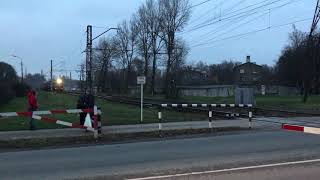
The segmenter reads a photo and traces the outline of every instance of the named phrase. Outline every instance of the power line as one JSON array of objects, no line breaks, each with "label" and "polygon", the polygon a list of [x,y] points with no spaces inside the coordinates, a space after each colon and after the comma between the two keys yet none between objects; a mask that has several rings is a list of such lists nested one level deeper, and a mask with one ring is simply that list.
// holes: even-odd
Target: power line
[{"label": "power line", "polygon": [[213,0],[206,0],[204,1],[199,3],[191,6],[190,9],[200,6]]},{"label": "power line", "polygon": [[221,37],[223,35],[228,34],[228,33],[233,31],[238,28],[247,24],[251,23],[251,22],[256,20],[268,14],[269,13],[264,13],[260,15],[241,24],[234,27],[228,31],[225,32],[215,36],[213,38],[207,39],[206,43],[207,42],[209,42],[217,38],[217,37]]},{"label": "power line", "polygon": [[207,13],[209,13],[215,9],[220,5],[220,7],[223,3],[227,2],[223,0],[224,1],[220,2],[212,8],[211,8],[196,18],[191,21],[190,24],[192,24],[197,21],[201,18],[207,15],[209,14]]},{"label": "power line", "polygon": [[[222,0],[224,1],[220,2],[212,8],[209,9],[205,12],[199,16],[195,19],[190,22],[190,24],[192,24],[197,21],[206,16],[208,16],[208,13],[209,15],[211,11],[213,11],[219,7],[217,6],[222,6],[223,4],[227,2],[228,1]],[[233,9],[239,4],[247,0],[242,0],[236,4],[227,10],[226,10],[227,12]],[[204,21],[204,22],[208,21],[210,18]]]},{"label": "power line", "polygon": [[[251,16],[252,15],[256,14],[258,12],[256,12],[246,15],[241,16],[234,19],[232,19],[232,21],[226,23],[206,33],[200,36],[200,38],[201,38],[205,37],[207,40],[208,36],[215,34],[220,31],[223,30],[224,30],[228,27],[227,26],[231,25],[231,26],[236,22],[238,22],[237,23],[242,21]],[[242,20],[238,21],[237,21],[239,18],[243,18]]]},{"label": "power line", "polygon": [[244,33],[239,34],[231,36],[224,38],[209,42],[198,44],[191,47],[197,47],[210,44],[217,42],[231,39],[239,37],[243,37],[248,35],[253,34],[264,31],[271,29],[279,28],[284,26],[291,25],[295,23],[297,23],[307,21],[313,18],[305,18],[307,19],[303,19],[287,23],[273,26],[268,27],[255,30]]},{"label": "power line", "polygon": [[[263,12],[266,12],[264,13],[263,14],[256,17],[246,22],[239,25],[238,25],[227,32],[220,34],[212,38],[208,39],[207,39],[209,35],[214,34],[220,31],[218,30],[220,29],[215,29],[215,31],[211,31],[211,32],[205,34],[206,38],[206,42],[210,42],[212,40],[217,38],[218,37],[234,30],[237,28],[247,24],[259,18],[268,14],[269,14],[270,17],[270,13],[272,9],[273,10],[281,8],[292,3],[293,3],[293,1],[289,1],[291,2],[288,2],[279,6],[269,9]],[[248,17],[257,13],[258,13],[257,11],[252,13],[247,16]],[[269,28],[270,26],[270,18],[269,20]]]},{"label": "power line", "polygon": [[[271,0],[264,1],[266,0],[264,0],[257,3],[253,4],[247,6],[233,11],[225,14],[222,16],[220,16],[220,21],[221,19],[221,17],[229,15],[236,13],[240,11],[240,12],[251,7],[264,3],[266,3]],[[196,26],[193,27],[195,27],[206,24],[206,23],[210,23],[209,22],[214,20],[218,18],[210,18],[206,20]],[[252,10],[247,10],[250,11]]]},{"label": "power line", "polygon": [[[237,18],[237,16],[253,11],[259,9],[276,3],[281,1],[283,0],[277,0],[270,2],[271,3],[264,4],[260,6],[254,8],[243,12],[238,13],[234,15],[229,16],[224,18],[220,18],[220,19],[215,21],[211,20],[212,22],[205,23],[203,24],[199,24],[199,25],[194,27],[187,32],[189,32],[203,28],[214,24],[222,21],[227,20],[234,18]],[[225,14],[228,15],[233,13],[227,13],[229,14]]]}]

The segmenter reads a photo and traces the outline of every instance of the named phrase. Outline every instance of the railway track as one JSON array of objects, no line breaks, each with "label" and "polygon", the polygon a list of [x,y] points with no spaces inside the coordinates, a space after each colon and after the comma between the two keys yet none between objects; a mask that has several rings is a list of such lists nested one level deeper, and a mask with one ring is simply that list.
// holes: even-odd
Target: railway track
[{"label": "railway track", "polygon": [[[99,95],[95,95],[95,97],[111,102],[119,103],[136,106],[140,107],[140,98],[129,97],[125,96],[113,96]],[[143,106],[146,108],[159,108],[161,104],[173,103],[178,104],[191,103],[189,102],[179,102],[175,100],[154,99],[148,98],[144,98],[144,102]],[[215,117],[233,119],[238,116],[247,117],[247,113],[243,113],[238,111],[222,111],[217,108],[213,108],[212,110],[214,118]],[[199,113],[208,114],[208,110],[207,108],[195,107],[191,107],[177,108],[165,107],[167,108],[162,108],[164,109],[181,112],[195,113]],[[79,96],[82,93],[76,92],[62,92],[71,95]],[[235,110],[236,108],[232,109]],[[202,103],[197,103],[200,104]]]},{"label": "railway track", "polygon": [[[272,108],[253,107],[252,109],[255,116],[270,116],[283,117],[316,116],[320,116],[320,112],[318,113],[314,113],[299,111],[292,111],[280,109]],[[131,97],[125,96],[113,96],[99,95],[95,95],[98,99],[103,99],[110,102],[121,103],[140,107],[140,98]],[[227,111],[221,111],[221,109],[215,108],[213,110],[213,115],[217,117],[234,118],[238,113],[240,117],[248,117],[247,113],[248,112],[240,108],[233,108]],[[180,101],[169,99],[162,99],[144,98],[144,108],[159,108],[160,104],[165,104],[169,103],[180,104],[189,103],[191,102]],[[173,108],[168,107],[165,109],[182,112],[197,113],[208,113],[208,108],[195,107]],[[82,93],[76,92],[63,92],[68,94],[77,96]],[[192,102],[195,104],[202,104],[200,103]]]}]

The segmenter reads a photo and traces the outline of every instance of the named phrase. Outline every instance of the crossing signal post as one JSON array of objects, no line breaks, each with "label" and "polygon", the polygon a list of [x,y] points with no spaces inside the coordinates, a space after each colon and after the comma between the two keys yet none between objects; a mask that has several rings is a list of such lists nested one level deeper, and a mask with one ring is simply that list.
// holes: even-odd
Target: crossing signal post
[{"label": "crossing signal post", "polygon": [[143,93],[144,95],[143,90],[144,85],[146,82],[146,77],[144,76],[138,76],[137,79],[137,84],[140,84],[141,88],[141,117],[140,122],[143,123]]}]

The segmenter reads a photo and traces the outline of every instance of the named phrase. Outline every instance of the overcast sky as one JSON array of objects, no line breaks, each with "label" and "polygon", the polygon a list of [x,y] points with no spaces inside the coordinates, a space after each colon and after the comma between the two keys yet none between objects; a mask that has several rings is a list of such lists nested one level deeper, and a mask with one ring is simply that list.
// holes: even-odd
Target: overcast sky
[{"label": "overcast sky", "polygon": [[[13,54],[22,58],[29,72],[33,73],[43,71],[48,74],[50,67],[50,59],[54,59],[55,68],[70,69],[79,69],[78,65],[84,60],[84,55],[80,52],[85,49],[86,27],[89,23],[94,26],[93,31],[95,35],[99,34],[109,27],[114,27],[124,19],[129,19],[132,14],[136,12],[138,8],[145,0],[50,0],[30,0],[26,1],[20,0],[1,0],[0,11],[0,61],[6,61],[18,68],[19,59],[9,56]],[[317,0],[263,0],[227,0],[212,0],[192,8],[192,15],[189,24],[179,36],[185,39],[190,49],[187,61],[194,64],[200,60],[209,63],[218,63],[224,60],[231,60],[244,61],[246,55],[251,55],[253,61],[259,64],[273,65],[279,56],[288,39],[288,33],[292,31],[293,23],[299,30],[309,31],[315,6]],[[249,13],[241,9],[251,6],[249,10],[269,2],[270,4]],[[207,20],[211,20],[212,24],[198,29],[196,27]],[[206,0],[190,0],[191,4],[195,5]],[[242,18],[232,18],[243,11]],[[269,27],[270,29],[262,30]]]}]

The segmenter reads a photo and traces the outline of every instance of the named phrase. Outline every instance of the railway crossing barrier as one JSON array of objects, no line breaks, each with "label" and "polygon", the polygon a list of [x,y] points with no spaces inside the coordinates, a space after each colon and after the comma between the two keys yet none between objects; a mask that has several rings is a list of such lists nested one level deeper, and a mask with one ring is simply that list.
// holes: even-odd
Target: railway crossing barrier
[{"label": "railway crossing barrier", "polygon": [[315,134],[319,135],[320,133],[320,128],[318,127],[312,127],[300,125],[283,124],[282,124],[282,129],[288,130],[291,131],[298,131],[311,134]]},{"label": "railway crossing barrier", "polygon": [[[244,108],[248,109],[248,125],[250,130],[252,127],[252,122],[253,114],[252,109],[253,105],[251,104],[160,104],[158,110],[158,115],[159,131],[160,135],[163,128],[162,123],[163,125],[163,120],[162,109],[165,108],[191,108],[189,107],[196,108],[208,108],[208,121],[209,119],[208,126],[211,130],[214,128],[213,123],[213,112],[214,114],[213,108]],[[235,114],[231,114],[231,116],[240,116],[239,112]]]},{"label": "railway crossing barrier", "polygon": [[[97,139],[102,127],[101,120],[101,113],[102,115],[101,109],[96,106],[93,107],[95,108],[85,109],[74,109],[54,110],[37,111],[29,112],[10,112],[0,113],[0,118],[3,117],[30,117],[36,120],[43,121],[50,123],[53,123],[65,126],[72,128],[76,128],[85,129],[94,133],[94,138]],[[43,115],[64,114],[77,114],[79,113],[83,113],[92,114],[93,112],[93,119],[89,123],[87,117],[85,123],[88,126],[68,122],[53,118],[45,117]]]}]

